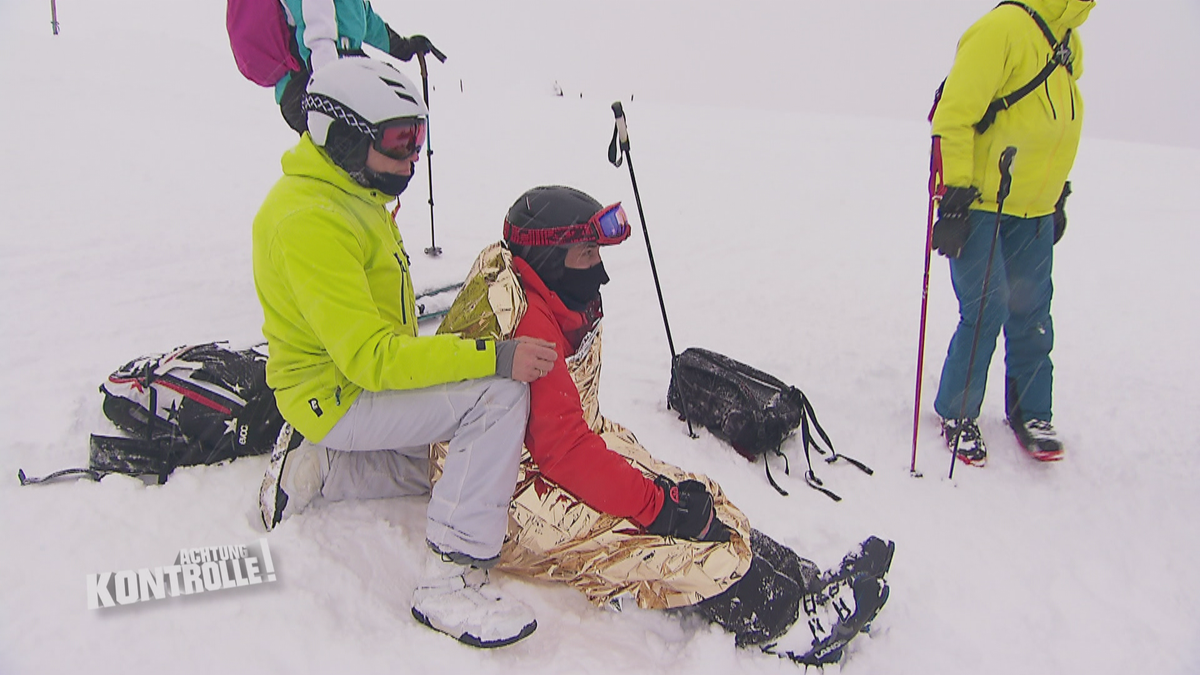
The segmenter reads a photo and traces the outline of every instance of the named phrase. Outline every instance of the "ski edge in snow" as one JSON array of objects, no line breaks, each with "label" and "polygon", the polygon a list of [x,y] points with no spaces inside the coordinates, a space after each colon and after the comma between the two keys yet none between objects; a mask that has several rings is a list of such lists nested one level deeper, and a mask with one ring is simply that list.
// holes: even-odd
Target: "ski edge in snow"
[{"label": "ski edge in snow", "polygon": [[442,317],[447,314],[458,292],[463,287],[463,282],[455,283],[432,288],[417,293],[416,301],[418,312],[418,321],[422,322]]}]

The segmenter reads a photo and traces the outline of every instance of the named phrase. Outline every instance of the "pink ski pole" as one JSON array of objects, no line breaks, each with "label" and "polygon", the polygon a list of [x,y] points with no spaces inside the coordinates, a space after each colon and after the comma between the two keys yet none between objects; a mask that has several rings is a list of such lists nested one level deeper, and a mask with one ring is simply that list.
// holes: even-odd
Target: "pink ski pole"
[{"label": "pink ski pole", "polygon": [[932,141],[930,162],[929,195],[923,281],[922,288],[919,339],[916,369],[916,376],[910,474],[916,477],[922,476],[916,469],[917,447],[919,426],[927,309],[928,293],[935,205],[944,192],[944,179],[939,136],[933,136]]}]

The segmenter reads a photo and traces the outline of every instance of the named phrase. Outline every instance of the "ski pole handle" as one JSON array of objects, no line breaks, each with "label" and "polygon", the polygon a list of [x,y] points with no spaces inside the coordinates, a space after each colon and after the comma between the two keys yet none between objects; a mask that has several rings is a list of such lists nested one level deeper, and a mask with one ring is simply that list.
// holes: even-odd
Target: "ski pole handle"
[{"label": "ski pole handle", "polygon": [[612,109],[615,115],[617,135],[621,150],[626,151],[630,150],[630,145],[625,116],[621,102],[617,101],[612,104]]},{"label": "ski pole handle", "polygon": [[[416,54],[418,61],[421,75],[423,80],[427,80],[428,74],[426,61],[424,53],[419,52]],[[427,90],[424,92],[427,106],[428,104],[428,92]]]},{"label": "ski pole handle", "polygon": [[1011,167],[1014,156],[1017,152],[1017,148],[1013,146],[1008,146],[1002,153],[999,162],[999,168],[1001,176],[998,192],[997,202],[1002,204],[1010,192],[1012,179],[1011,172]]}]

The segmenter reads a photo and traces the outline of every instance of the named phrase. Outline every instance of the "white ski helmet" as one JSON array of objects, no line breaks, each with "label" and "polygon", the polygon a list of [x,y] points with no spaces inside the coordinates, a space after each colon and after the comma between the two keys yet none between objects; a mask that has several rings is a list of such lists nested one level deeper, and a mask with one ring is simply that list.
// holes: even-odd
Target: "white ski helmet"
[{"label": "white ski helmet", "polygon": [[334,121],[341,120],[352,128],[374,139],[378,134],[380,126],[389,121],[405,118],[428,118],[428,111],[415,84],[404,75],[388,64],[365,57],[349,57],[339,59],[314,72],[308,84],[303,106],[307,113],[308,129],[315,143],[320,146],[327,144],[329,128]]},{"label": "white ski helmet", "polygon": [[[381,150],[386,130],[406,126],[420,132],[411,135],[423,139],[428,117],[428,111],[416,86],[405,76],[390,65],[364,57],[346,57],[322,67],[311,76],[302,105],[307,115],[308,130],[314,143],[324,149],[331,160],[362,184],[396,195],[402,192],[411,176],[376,174],[366,167],[368,150],[372,145]],[[415,141],[417,152],[421,141]]]}]

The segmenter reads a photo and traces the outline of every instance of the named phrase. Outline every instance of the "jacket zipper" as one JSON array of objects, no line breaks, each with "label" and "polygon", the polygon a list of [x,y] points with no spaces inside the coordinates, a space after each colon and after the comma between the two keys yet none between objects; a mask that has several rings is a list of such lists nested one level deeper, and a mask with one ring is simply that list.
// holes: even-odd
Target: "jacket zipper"
[{"label": "jacket zipper", "polygon": [[1057,121],[1057,116],[1056,109],[1053,102],[1049,89],[1049,78],[1047,78],[1043,84],[1044,90],[1052,112],[1052,118]]},{"label": "jacket zipper", "polygon": [[402,314],[402,323],[406,325],[407,323],[407,308],[406,291],[404,281],[404,265],[400,259],[399,254],[393,253],[401,269],[401,282],[400,295]]}]

